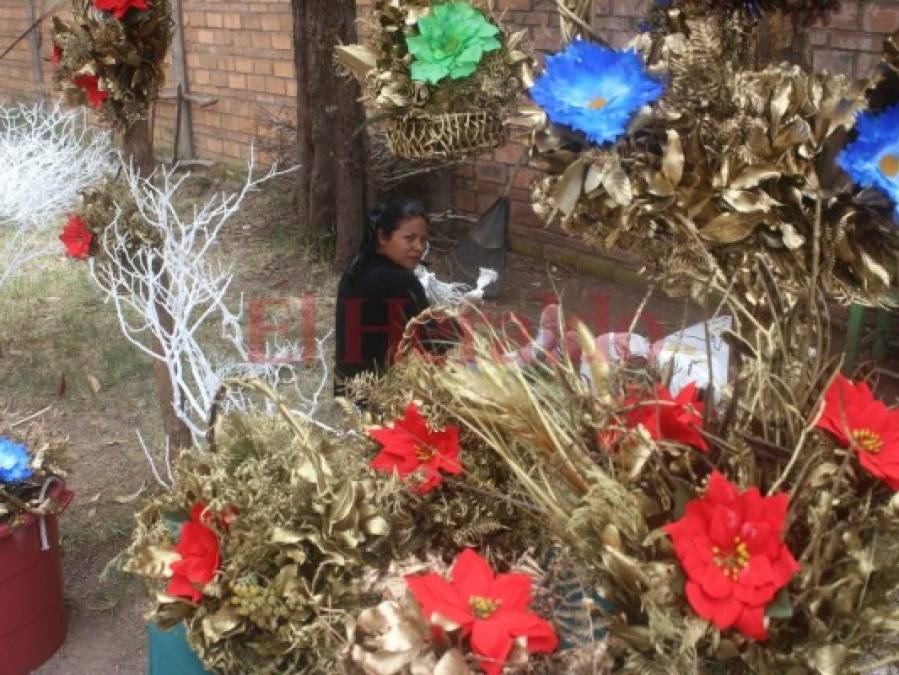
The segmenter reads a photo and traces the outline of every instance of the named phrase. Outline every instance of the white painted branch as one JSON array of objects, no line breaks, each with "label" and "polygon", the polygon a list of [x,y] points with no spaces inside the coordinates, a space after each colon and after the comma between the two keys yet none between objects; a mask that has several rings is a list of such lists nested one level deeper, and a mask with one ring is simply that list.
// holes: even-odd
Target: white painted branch
[{"label": "white painted branch", "polygon": [[[129,234],[117,215],[100,241],[105,253],[101,263],[91,263],[92,276],[114,306],[125,337],[139,349],[165,365],[175,386],[173,404],[197,441],[206,433],[205,424],[215,396],[224,378],[246,376],[260,378],[288,398],[300,414],[314,416],[328,377],[324,347],[329,335],[316,340],[317,360],[322,372],[309,395],[304,392],[296,362],[285,363],[283,356],[299,353],[296,345],[267,345],[267,358],[258,363],[251,362],[240,322],[241,313],[232,311],[225,302],[233,277],[231,268],[213,259],[212,253],[223,225],[240,209],[246,196],[264,182],[288,171],[271,170],[260,178],[254,178],[254,163],[251,159],[245,183],[238,192],[213,196],[185,218],[176,208],[177,196],[187,176],[176,178],[172,169],[159,174],[154,182],[140,178],[127,164],[122,167],[130,193],[146,226],[157,234],[161,245],[158,251],[138,247],[136,252],[129,249]],[[261,403],[247,392],[229,391],[222,407],[226,410],[257,408]],[[218,324],[226,354],[213,354],[199,337],[203,327]],[[162,311],[172,319],[169,330],[159,318]],[[262,410],[274,411],[263,404]]]},{"label": "white painted branch", "polygon": [[59,245],[47,243],[46,230],[59,226],[61,220],[75,205],[80,191],[98,182],[113,167],[109,134],[90,128],[82,110],[67,110],[58,105],[48,106],[40,104],[0,107],[0,204],[0,288],[29,261],[52,253]]}]

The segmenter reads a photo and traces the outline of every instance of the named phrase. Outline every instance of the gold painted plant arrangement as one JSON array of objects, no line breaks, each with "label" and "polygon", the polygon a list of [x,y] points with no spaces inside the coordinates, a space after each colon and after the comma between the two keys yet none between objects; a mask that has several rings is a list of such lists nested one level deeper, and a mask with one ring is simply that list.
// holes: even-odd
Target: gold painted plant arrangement
[{"label": "gold painted plant arrangement", "polygon": [[107,176],[95,187],[86,190],[79,195],[76,213],[70,215],[59,237],[65,248],[66,255],[77,260],[86,260],[92,257],[102,264],[108,253],[103,239],[113,236],[109,228],[113,222],[119,230],[129,232],[127,243],[131,252],[135,253],[141,248],[158,249],[161,243],[159,232],[149,226],[141,215],[127,186],[120,177]]},{"label": "gold painted plant arrangement", "polygon": [[[405,414],[368,432],[335,435],[277,405],[280,416],[231,413],[219,416],[209,433],[209,447],[186,452],[176,461],[173,490],[151,500],[139,511],[132,545],[125,555],[125,568],[143,577],[155,602],[151,617],[163,629],[184,621],[190,645],[210,670],[221,673],[316,672],[376,673],[380,675],[439,672],[454,675],[475,672],[476,666],[489,673],[500,673],[504,663],[534,666],[535,672],[556,673],[545,655],[557,649],[556,628],[535,612],[553,603],[538,564],[527,558],[528,570],[506,572],[514,562],[520,569],[526,540],[535,529],[517,528],[514,547],[495,534],[515,528],[518,512],[494,528],[486,524],[482,492],[448,490],[444,480],[462,470],[458,430],[449,425],[440,430],[412,403],[406,403]],[[491,482],[474,458],[469,469],[481,488]],[[259,383],[243,383],[276,401],[275,394]],[[443,539],[431,536],[435,528],[457,528]],[[467,535],[452,519],[471,519]],[[471,545],[490,551],[489,559],[481,556]]]},{"label": "gold painted plant arrangement", "polygon": [[490,331],[472,332],[465,347],[438,361],[407,354],[381,381],[364,384],[377,405],[360,431],[336,435],[279,407],[283,417],[230,413],[214,422],[205,452],[197,448],[177,459],[174,488],[142,508],[126,567],[146,578],[156,603],[152,617],[164,627],[184,620],[190,644],[213,672],[313,672],[323,667],[341,672],[378,674],[501,672],[503,664],[541,673],[749,672],[842,673],[892,657],[898,637],[899,411],[886,407],[864,382],[837,376],[829,351],[826,306],[816,297],[818,322],[802,330],[803,301],[790,308],[773,282],[756,289],[768,306],[785,308],[767,332],[758,330],[753,306],[717,287],[732,318],[736,357],[720,397],[691,384],[669,391],[662,373],[638,361],[614,364],[602,359],[601,342],[579,326],[577,344],[520,368],[498,357],[512,345]]},{"label": "gold painted plant arrangement", "polygon": [[107,124],[118,129],[127,129],[137,121],[146,118],[163,82],[164,60],[172,30],[171,11],[167,0],[73,0],[73,20],[68,23],[54,16],[52,32],[52,61],[55,66],[54,79],[70,105],[87,105],[96,110]]},{"label": "gold painted plant arrangement", "polygon": [[533,160],[550,174],[533,191],[533,208],[549,223],[559,218],[564,228],[600,248],[632,251],[656,272],[671,292],[700,294],[708,277],[727,280],[747,293],[754,285],[755,263],[762,260],[781,285],[795,295],[818,283],[830,297],[845,301],[886,302],[896,284],[899,235],[894,210],[899,178],[889,112],[868,115],[865,88],[840,75],[809,73],[787,65],[752,70],[756,33],[751,12],[744,7],[729,12],[702,3],[678,2],[653,9],[647,31],[636,38],[630,51],[618,51],[577,39],[548,62],[530,92],[538,106]]},{"label": "gold painted plant arrangement", "polygon": [[532,59],[523,31],[512,33],[505,29],[494,13],[492,0],[378,0],[375,4],[368,44],[337,47],[337,60],[362,83],[365,100],[378,119],[386,119],[388,139],[394,154],[415,159],[450,159],[477,154],[502,145],[507,138],[505,120],[524,90],[524,83]]},{"label": "gold painted plant arrangement", "polygon": [[[802,327],[806,298],[786,310],[786,295],[770,284],[757,290],[766,304],[783,309],[767,331],[757,330],[754,307],[725,288],[716,288],[735,324],[728,338],[737,346],[726,387],[718,397],[691,384],[671,393],[661,373],[639,361],[612,363],[603,357],[602,344],[580,325],[577,344],[520,369],[499,358],[506,338],[487,332],[474,334],[466,355],[454,351],[441,364],[425,358],[407,357],[387,376],[378,400],[398,407],[409,392],[466,438],[464,456],[494,455],[510,473],[523,522],[533,520],[543,529],[529,538],[538,551],[557,540],[583,590],[579,598],[601,610],[595,620],[608,631],[602,668],[618,673],[752,673],[783,672],[834,675],[894,662],[899,638],[899,556],[899,411],[878,400],[866,383],[837,374],[838,360],[825,357],[829,350],[826,306],[817,297],[813,325]],[[563,613],[556,608],[545,615],[557,626]],[[504,494],[484,485],[485,494],[501,500]]]},{"label": "gold painted plant arrangement", "polygon": [[31,433],[29,437],[0,436],[0,531],[5,535],[28,520],[49,515],[57,515],[63,511],[72,497],[72,493],[66,490],[61,479],[67,475],[60,462],[63,447],[59,442],[47,440],[39,434]]},{"label": "gold painted plant arrangement", "polygon": [[361,584],[364,562],[388,556],[390,528],[386,498],[399,484],[373,481],[362,463],[348,462],[354,453],[362,453],[358,443],[337,445],[307,421],[288,417],[251,416],[236,414],[222,416],[214,428],[215,446],[183,455],[177,462],[174,491],[152,500],[137,514],[138,524],[125,567],[145,578],[156,601],[152,617],[163,629],[184,620],[190,645],[210,669],[223,673],[313,672],[338,662],[348,616],[364,602]]}]

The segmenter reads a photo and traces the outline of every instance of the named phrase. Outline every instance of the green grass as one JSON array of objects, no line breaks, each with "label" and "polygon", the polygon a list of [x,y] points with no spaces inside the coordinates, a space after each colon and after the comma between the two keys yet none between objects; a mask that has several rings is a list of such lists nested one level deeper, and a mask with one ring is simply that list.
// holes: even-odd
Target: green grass
[{"label": "green grass", "polygon": [[96,397],[89,383],[88,375],[98,378],[102,392],[120,397],[131,394],[136,382],[146,379],[151,367],[149,358],[142,354],[122,336],[113,308],[103,304],[100,294],[91,280],[85,263],[54,258],[39,261],[22,272],[0,291],[0,346],[3,356],[0,372],[0,393],[16,407],[27,407],[58,394],[63,374],[66,382],[66,396],[79,402]]}]

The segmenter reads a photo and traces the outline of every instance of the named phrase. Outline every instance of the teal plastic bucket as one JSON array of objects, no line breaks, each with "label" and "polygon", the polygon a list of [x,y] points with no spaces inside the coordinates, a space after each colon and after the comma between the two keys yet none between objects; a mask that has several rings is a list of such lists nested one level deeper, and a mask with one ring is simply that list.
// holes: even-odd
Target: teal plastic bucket
[{"label": "teal plastic bucket", "polygon": [[190,647],[186,638],[186,630],[184,624],[180,623],[166,631],[159,628],[156,624],[150,623],[147,628],[148,636],[148,675],[215,675],[210,671],[206,670],[198,656]]}]

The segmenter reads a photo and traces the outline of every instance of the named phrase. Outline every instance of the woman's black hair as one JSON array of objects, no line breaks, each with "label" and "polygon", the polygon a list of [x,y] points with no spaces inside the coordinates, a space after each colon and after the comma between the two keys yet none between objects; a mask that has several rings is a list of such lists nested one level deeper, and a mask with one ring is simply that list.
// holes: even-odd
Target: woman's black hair
[{"label": "woman's black hair", "polygon": [[427,213],[422,202],[412,198],[397,198],[386,202],[381,202],[369,211],[359,250],[347,269],[348,274],[354,274],[361,266],[363,262],[371,258],[376,252],[378,244],[378,232],[382,232],[388,239],[399,226],[401,222],[409,218],[420,217],[428,221]]}]

